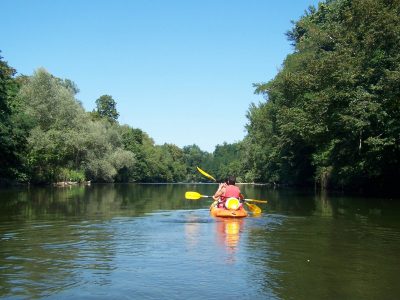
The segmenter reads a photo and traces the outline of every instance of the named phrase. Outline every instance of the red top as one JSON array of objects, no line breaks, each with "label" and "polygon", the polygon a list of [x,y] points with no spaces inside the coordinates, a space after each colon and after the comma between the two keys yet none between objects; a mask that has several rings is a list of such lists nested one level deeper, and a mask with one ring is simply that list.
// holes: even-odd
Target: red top
[{"label": "red top", "polygon": [[226,199],[232,197],[239,199],[240,197],[240,190],[237,186],[233,185],[229,185],[227,186],[226,186],[224,195],[222,196]]}]

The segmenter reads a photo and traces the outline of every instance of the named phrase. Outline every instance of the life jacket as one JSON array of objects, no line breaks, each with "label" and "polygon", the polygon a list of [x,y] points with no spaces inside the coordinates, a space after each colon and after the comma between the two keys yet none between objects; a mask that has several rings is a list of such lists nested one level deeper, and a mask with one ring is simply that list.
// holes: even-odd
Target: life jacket
[{"label": "life jacket", "polygon": [[233,185],[227,185],[225,189],[225,192],[223,196],[222,196],[224,201],[225,200],[228,198],[233,197],[239,199],[240,197],[240,190],[237,186]]}]

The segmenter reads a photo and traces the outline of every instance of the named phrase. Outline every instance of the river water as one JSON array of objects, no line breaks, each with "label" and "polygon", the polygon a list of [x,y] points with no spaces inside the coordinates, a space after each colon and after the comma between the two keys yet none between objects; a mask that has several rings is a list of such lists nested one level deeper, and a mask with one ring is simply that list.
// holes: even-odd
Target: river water
[{"label": "river water", "polygon": [[400,269],[400,199],[355,198],[304,191],[276,190],[262,186],[239,186],[248,198],[268,200],[268,204],[256,204],[263,209],[263,214],[239,220],[214,218],[209,215],[209,199],[187,200],[183,197],[186,191],[196,191],[208,196],[216,190],[216,185],[190,184],[168,185],[109,184],[66,188],[25,188],[0,190],[0,299],[233,299],[237,297],[244,299],[400,299],[398,276]]}]

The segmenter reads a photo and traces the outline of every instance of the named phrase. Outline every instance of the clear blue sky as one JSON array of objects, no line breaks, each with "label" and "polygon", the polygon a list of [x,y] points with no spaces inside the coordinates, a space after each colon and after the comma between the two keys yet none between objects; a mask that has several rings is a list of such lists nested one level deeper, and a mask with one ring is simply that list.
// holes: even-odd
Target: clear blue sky
[{"label": "clear blue sky", "polygon": [[263,101],[262,97],[254,94],[253,83],[269,81],[275,76],[285,57],[293,50],[284,33],[292,27],[291,20],[297,21],[310,5],[317,6],[319,1],[315,0],[225,0],[107,0],[42,0],[38,1],[0,0],[1,13],[0,24],[1,32],[0,49],[5,60],[21,74],[30,75],[39,67],[43,67],[57,77],[71,79],[79,86],[80,92],[77,97],[89,112],[95,107],[95,100],[106,93],[115,99],[120,116],[119,122],[146,131],[158,144],[173,143],[181,147],[196,143],[201,149],[212,152],[217,144],[238,142],[245,136],[246,114],[250,104]]}]

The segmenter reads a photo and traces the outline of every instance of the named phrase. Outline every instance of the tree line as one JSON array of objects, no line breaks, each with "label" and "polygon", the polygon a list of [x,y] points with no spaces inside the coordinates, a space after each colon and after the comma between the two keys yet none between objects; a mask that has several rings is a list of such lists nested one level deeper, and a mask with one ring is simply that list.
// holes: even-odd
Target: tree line
[{"label": "tree line", "polygon": [[87,113],[75,97],[79,90],[73,81],[54,77],[43,69],[39,69],[31,76],[15,76],[16,71],[0,57],[0,165],[0,179],[42,183],[69,179],[114,182],[186,182],[206,180],[194,171],[196,166],[200,166],[215,177],[222,179],[231,174],[237,175],[238,181],[305,186],[317,185],[326,188],[353,190],[393,190],[400,175],[400,15],[400,0],[328,0],[308,9],[286,34],[295,51],[287,56],[276,76],[271,81],[254,84],[255,93],[262,95],[264,100],[257,104],[251,104],[247,113],[247,136],[237,143],[217,145],[213,153],[202,151],[196,144],[180,148],[173,144],[156,145],[150,136],[140,129],[119,124],[115,100],[109,95],[103,95],[96,100],[96,109]]},{"label": "tree line", "polygon": [[118,123],[118,113],[115,100],[109,95],[103,95],[96,100],[96,109],[87,113],[75,96],[80,91],[73,81],[57,78],[43,69],[36,70],[32,76],[14,76],[16,71],[0,58],[1,73],[0,84],[0,106],[1,112],[0,143],[0,177],[3,182],[9,181],[28,182],[36,184],[49,183],[60,181],[79,181],[90,180],[100,182],[167,182],[196,181],[195,165],[201,164],[210,157],[209,153],[202,151],[195,145],[187,146],[182,149],[172,144],[157,145],[143,130]]},{"label": "tree line", "polygon": [[248,181],[274,182],[301,185],[311,185],[315,183],[323,187],[350,190],[395,190],[400,172],[400,0],[333,0],[318,4],[318,8],[311,7],[293,26],[287,35],[294,48],[294,52],[287,56],[277,76],[268,82],[255,84],[255,92],[264,96],[265,101],[251,106],[248,112],[248,134],[243,142],[245,146],[243,171]]}]

